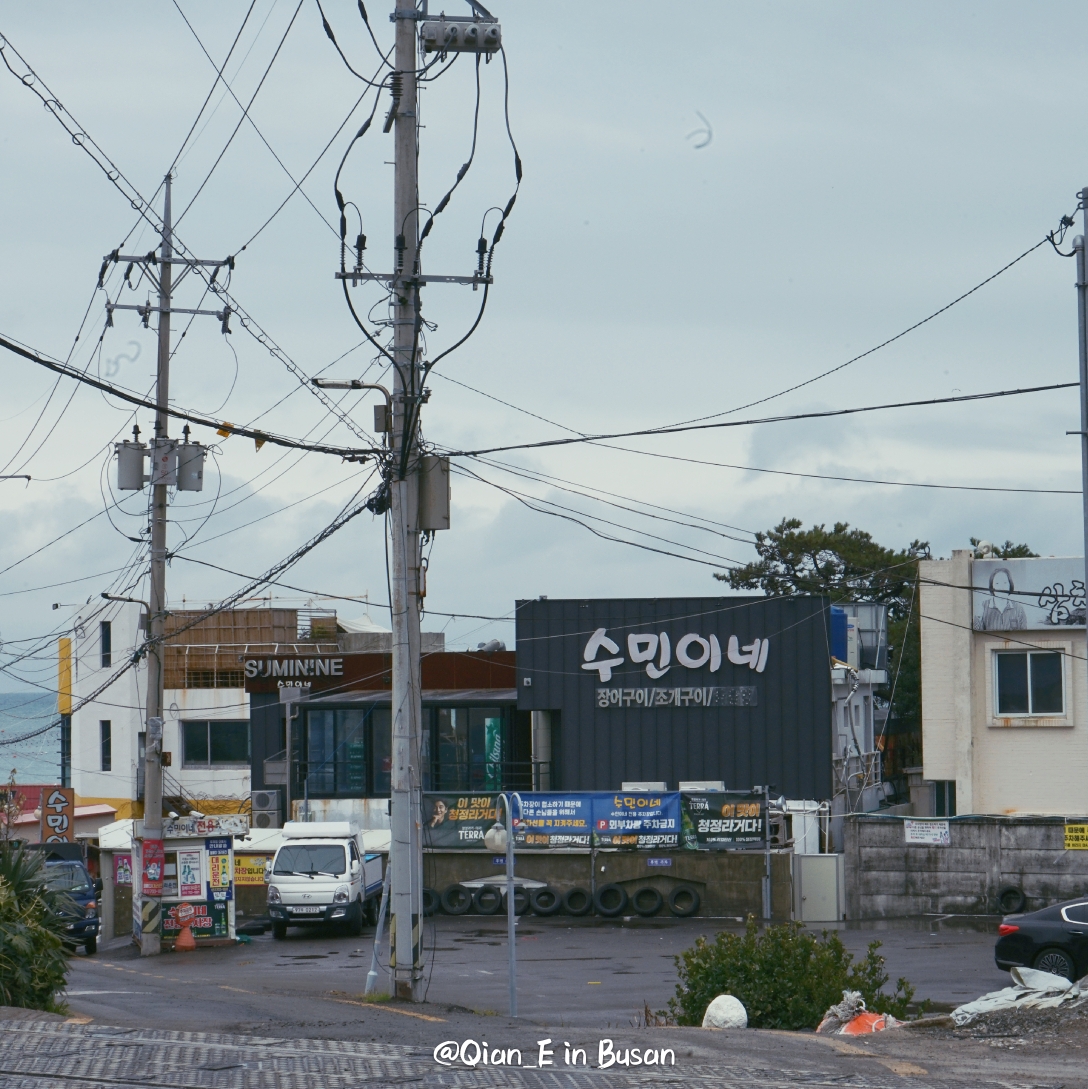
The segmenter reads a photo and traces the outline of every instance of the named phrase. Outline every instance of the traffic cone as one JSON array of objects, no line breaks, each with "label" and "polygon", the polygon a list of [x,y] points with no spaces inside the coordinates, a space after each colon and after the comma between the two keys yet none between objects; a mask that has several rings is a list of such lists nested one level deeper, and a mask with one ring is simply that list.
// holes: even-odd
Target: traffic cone
[{"label": "traffic cone", "polygon": [[182,928],[175,941],[174,948],[175,951],[195,951],[196,947],[195,939],[192,933],[190,924],[186,923]]}]

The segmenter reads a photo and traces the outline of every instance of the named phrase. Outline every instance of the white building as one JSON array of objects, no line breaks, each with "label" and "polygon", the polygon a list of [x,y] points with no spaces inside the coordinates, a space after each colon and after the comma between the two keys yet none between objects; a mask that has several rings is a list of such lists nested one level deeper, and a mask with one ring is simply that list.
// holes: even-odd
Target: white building
[{"label": "white building", "polygon": [[[324,646],[336,649],[336,617],[326,611],[301,616],[305,629],[300,638],[298,610],[257,608],[226,611],[180,631],[200,615],[197,611],[171,611],[167,621],[163,739],[165,807],[187,812],[191,807],[207,813],[237,812],[248,800],[250,785],[250,714],[241,660],[246,654],[314,651],[316,639],[326,639]],[[70,715],[70,779],[79,805],[111,805],[120,819],[142,815],[144,725],[146,713],[147,665],[145,656],[98,697]],[[145,638],[143,606],[136,603],[112,603],[85,621],[77,617],[72,638],[59,641],[61,708],[76,705],[128,661]]]},{"label": "white building", "polygon": [[1088,685],[1085,632],[1085,570],[1083,558],[975,559],[972,550],[959,550],[948,560],[923,561],[920,566],[920,614],[924,775],[934,802],[923,815],[985,814],[1082,814],[1088,811]]}]

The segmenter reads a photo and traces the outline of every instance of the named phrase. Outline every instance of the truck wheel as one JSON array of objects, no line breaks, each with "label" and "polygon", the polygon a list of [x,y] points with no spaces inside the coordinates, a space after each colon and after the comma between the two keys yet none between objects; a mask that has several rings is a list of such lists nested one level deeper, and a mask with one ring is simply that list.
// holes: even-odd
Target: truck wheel
[{"label": "truck wheel", "polygon": [[365,903],[366,919],[368,925],[376,927],[378,922],[378,918],[380,909],[380,898],[372,898]]},{"label": "truck wheel", "polygon": [[95,955],[97,948],[97,937],[90,937],[84,943],[84,947],[86,955]]},{"label": "truck wheel", "polygon": [[283,922],[273,922],[272,927],[273,938],[276,940],[282,940],[286,939],[287,933],[287,924]]},{"label": "truck wheel", "polygon": [[349,923],[349,933],[353,936],[357,937],[362,935],[364,926],[364,907],[361,898],[354,903]]},{"label": "truck wheel", "polygon": [[425,887],[422,891],[422,907],[424,916],[427,917],[433,916],[437,910],[439,905],[439,896],[436,890]]}]

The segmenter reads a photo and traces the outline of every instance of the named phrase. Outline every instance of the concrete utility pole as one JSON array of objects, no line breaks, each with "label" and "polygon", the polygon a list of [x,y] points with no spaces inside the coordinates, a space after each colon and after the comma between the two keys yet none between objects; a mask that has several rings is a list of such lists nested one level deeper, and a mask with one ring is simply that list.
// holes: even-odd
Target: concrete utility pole
[{"label": "concrete utility pole", "polygon": [[1082,458],[1082,498],[1084,527],[1085,585],[1088,588],[1088,271],[1086,259],[1086,240],[1088,236],[1088,187],[1084,187],[1078,194],[1083,215],[1084,233],[1076,237],[1073,244],[1076,255],[1076,283],[1078,302],[1078,323],[1079,371],[1081,411],[1080,420],[1080,435]]},{"label": "concrete utility pole", "polygon": [[423,995],[423,965],[421,939],[422,856],[420,618],[420,544],[418,524],[418,411],[421,393],[415,350],[419,287],[416,264],[418,245],[416,10],[395,9],[395,70],[400,85],[399,103],[394,89],[395,192],[394,197],[394,385],[389,527],[391,538],[392,695],[392,760],[390,826],[391,904],[390,955],[395,997],[421,1002]]},{"label": "concrete utility pole", "polygon": [[[136,310],[148,327],[152,311],[159,315],[154,435],[149,449],[137,441],[117,444],[119,490],[140,490],[149,479],[152,486],[150,580],[147,625],[147,689],[144,764],[144,811],[139,872],[134,874],[134,895],[140,902],[140,955],[158,955],[161,951],[162,845],[162,752],[166,608],[165,575],[167,544],[168,487],[176,486],[179,491],[202,491],[204,446],[189,442],[187,426],[183,445],[168,437],[170,346],[174,264],[184,266],[178,282],[197,267],[233,267],[233,259],[205,261],[175,256],[172,229],[172,176],[164,178],[164,207],[160,254],[123,255],[116,251],[105,257],[100,275],[100,285],[109,263],[127,262],[141,267],[158,288],[158,305],[107,303],[108,325],[112,326],[114,311]],[[223,334],[229,333],[230,308],[226,305],[222,311],[190,309],[175,312],[213,316],[221,321]],[[144,475],[144,458],[150,453],[150,476]],[[130,597],[113,600],[137,601]]]},{"label": "concrete utility pole", "polygon": [[417,353],[421,287],[428,283],[471,285],[474,290],[493,281],[484,266],[485,240],[479,239],[477,271],[472,275],[424,275],[420,269],[419,248],[417,40],[425,51],[441,56],[459,51],[491,56],[501,48],[501,29],[496,19],[475,0],[469,0],[473,15],[428,17],[424,3],[396,8],[390,19],[395,25],[395,66],[388,79],[392,103],[383,131],[394,133],[394,272],[386,274],[364,270],[361,253],[366,238],[360,235],[358,264],[349,271],[342,266],[335,278],[357,284],[377,281],[386,285],[392,296],[394,387],[392,397],[381,387],[354,380],[313,379],[323,388],[375,389],[385,394],[389,408],[378,430],[390,435],[385,477],[389,492],[389,511],[392,654],[392,753],[390,823],[390,963],[395,997],[416,1001],[423,999],[422,920],[422,791],[420,617],[422,604],[421,535],[449,528],[449,459],[433,455],[421,455],[419,409],[428,397],[422,386],[425,368]]},{"label": "concrete utility pole", "polygon": [[[151,446],[152,507],[147,689],[144,781],[144,809],[143,842],[162,841],[162,748],[164,675],[165,583],[167,513],[167,485],[158,455],[166,449],[168,425],[170,346],[170,318],[173,246],[172,233],[171,177],[168,173],[165,179],[164,209],[160,259],[158,347],[154,436]],[[161,885],[159,896],[141,895],[141,956],[158,955],[161,951]]]}]

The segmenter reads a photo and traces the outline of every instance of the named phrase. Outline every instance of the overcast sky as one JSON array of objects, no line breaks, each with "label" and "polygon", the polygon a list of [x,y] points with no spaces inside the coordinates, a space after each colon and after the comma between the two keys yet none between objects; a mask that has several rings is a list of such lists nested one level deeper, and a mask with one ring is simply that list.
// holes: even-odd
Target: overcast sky
[{"label": "overcast sky", "polygon": [[[458,450],[657,425],[729,411],[802,382],[889,338],[983,280],[1045,236],[1088,181],[1081,117],[1088,76],[1069,37],[1083,5],[975,3],[517,4],[495,0],[509,62],[509,115],[526,175],[494,263],[495,284],[479,332],[436,370],[423,424],[427,441]],[[764,469],[938,484],[1079,489],[1076,390],[1002,400],[628,440],[623,451],[583,445],[497,455],[507,468],[464,461],[453,485],[453,528],[433,544],[426,602],[434,612],[506,616],[521,597],[718,595],[713,571],[753,558],[749,533],[795,515],[807,524],[849,521],[893,547],[921,537],[943,555],[972,537],[1025,541],[1042,554],[1082,553],[1079,496],[949,491],[817,480],[693,464],[661,455]],[[0,68],[0,332],[143,393],[152,385],[155,332],[121,311],[102,342],[105,294],[94,290],[102,257],[121,243],[140,253],[157,244],[128,203],[20,80]],[[129,434],[134,415],[122,405],[0,352],[0,463],[34,480],[0,482],[0,639],[20,639],[61,628],[133,558],[147,497],[128,495],[106,520],[113,440]],[[317,212],[298,193],[245,250],[239,252],[294,186],[250,124],[244,122],[177,230],[185,245],[203,259],[238,254],[230,291],[305,373],[337,376],[379,378],[333,276],[339,258],[332,176],[373,99],[365,98],[303,185]],[[154,194],[213,84],[215,72],[172,2],[0,2],[0,31],[143,196]],[[867,359],[735,418],[953,395],[1076,380],[1075,266],[1046,245],[945,315]],[[315,454],[301,457],[197,428],[201,441],[220,441],[203,494],[183,496],[172,509],[170,602],[216,600],[243,582],[192,560],[255,576],[321,529],[365,482],[371,469]],[[239,99],[248,102],[295,17],[250,112],[257,127],[296,180],[312,166],[363,91],[325,38],[315,0],[256,1],[225,74]],[[350,444],[352,437],[238,322],[227,339],[213,318],[197,318],[175,354],[170,395],[178,406],[292,435]],[[503,118],[503,67],[482,64],[478,150],[470,172],[428,241],[427,272],[469,273],[484,211],[509,199],[515,178]],[[365,608],[321,595],[369,595],[373,619],[388,624],[382,523],[363,515],[283,577],[352,618]],[[421,201],[433,208],[469,154],[475,86],[471,59],[463,57],[421,97]],[[360,212],[371,268],[392,264],[392,140],[377,123],[350,156],[341,187]],[[175,215],[187,207],[238,124],[241,111],[219,84],[176,168]],[[481,297],[465,287],[429,286],[424,295],[431,357],[469,327]],[[217,65],[225,58],[249,3],[178,0]],[[352,1],[326,0],[325,11],[353,65],[373,74],[380,60]],[[455,648],[513,635],[513,624],[429,616]],[[533,511],[493,484],[594,516],[596,529],[676,556],[604,540],[576,523]],[[56,664],[50,654],[17,667],[21,677],[51,685]],[[393,43],[387,10],[372,2],[369,18],[383,50]],[[610,492],[612,507],[557,489],[555,479]],[[361,314],[381,301],[376,288],[353,290]],[[188,282],[174,305],[197,307],[201,293]],[[9,566],[96,514],[97,518],[13,568]],[[552,483],[511,475],[508,467],[550,475]],[[353,410],[369,426],[372,398]],[[481,396],[461,382],[544,420]],[[144,302],[146,285],[121,301]]]}]

